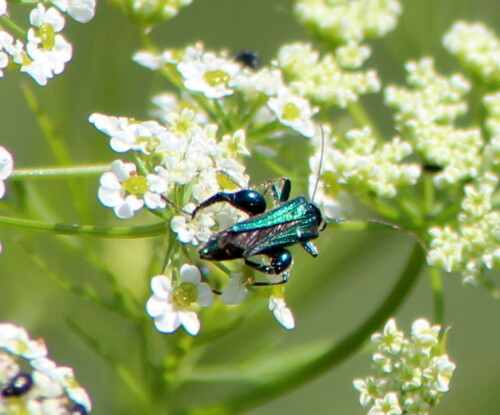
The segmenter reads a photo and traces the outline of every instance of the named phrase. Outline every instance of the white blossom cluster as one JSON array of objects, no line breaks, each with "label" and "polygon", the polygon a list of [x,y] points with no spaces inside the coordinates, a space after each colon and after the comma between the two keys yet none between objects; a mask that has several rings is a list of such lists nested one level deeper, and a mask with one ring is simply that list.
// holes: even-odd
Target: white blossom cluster
[{"label": "white blossom cluster", "polygon": [[111,3],[122,11],[125,16],[126,16],[137,25],[150,28],[155,24],[165,21],[174,17],[179,13],[180,9],[186,7],[192,3],[192,0],[111,0]]},{"label": "white blossom cluster", "polygon": [[[421,173],[421,168],[418,163],[403,162],[412,152],[412,145],[396,137],[389,141],[381,143],[373,136],[371,131],[368,127],[348,131],[343,137],[330,137],[329,127],[323,127],[325,134],[324,140],[315,139],[314,144],[316,148],[315,154],[310,158],[310,170],[317,173],[322,153],[323,157],[322,173],[318,192],[315,196],[315,201],[325,210],[325,216],[332,219],[339,216],[338,202],[323,192],[325,187],[330,188],[329,194],[339,193],[340,189],[345,190],[354,195],[372,194],[381,198],[394,198],[397,194],[399,188],[415,184]],[[310,189],[312,193],[316,177],[313,173],[310,180]],[[322,152],[323,141],[325,146]]]},{"label": "white blossom cluster", "polygon": [[457,21],[451,28],[447,34],[443,37],[443,44],[446,49],[459,60],[462,66],[484,82],[496,84],[500,83],[500,40],[491,29],[481,23],[469,23],[462,21]]},{"label": "white blossom cluster", "polygon": [[438,325],[431,326],[427,320],[423,319],[417,320],[412,324],[410,338],[405,338],[403,332],[398,330],[394,319],[390,319],[386,324],[382,332],[373,335],[371,341],[376,345],[377,349],[372,358],[374,375],[363,379],[357,379],[353,381],[354,388],[360,392],[359,402],[364,408],[369,408],[368,415],[427,415],[449,389],[450,380],[455,369],[455,364],[449,360],[439,336],[441,329]]},{"label": "white blossom cluster", "polygon": [[[98,196],[102,204],[114,210],[116,216],[123,219],[130,218],[141,209],[146,208],[170,221],[170,228],[176,234],[178,242],[198,247],[204,245],[212,235],[247,217],[246,213],[228,203],[215,203],[199,208],[200,204],[220,192],[233,192],[248,188],[250,182],[240,158],[251,154],[247,145],[247,131],[257,136],[251,144],[253,149],[269,155],[269,148],[261,144],[292,130],[308,139],[318,133],[312,118],[317,110],[303,97],[295,93],[284,81],[282,71],[278,66],[255,68],[230,57],[227,52],[205,51],[203,44],[198,43],[181,50],[167,50],[161,53],[139,52],[134,57],[135,61],[151,70],[159,70],[176,85],[183,85],[184,89],[180,96],[165,92],[153,98],[156,108],[151,112],[160,122],[151,120],[143,122],[124,117],[115,117],[97,113],[91,115],[89,121],[110,138],[110,146],[116,153],[133,153],[134,161],[114,160],[110,171],[101,176]],[[189,256],[182,254],[183,260],[170,264],[164,274],[153,277],[151,284],[153,295],[147,303],[147,312],[155,321],[156,328],[161,332],[172,333],[182,325],[189,334],[196,335],[200,331],[199,310],[213,303],[211,287],[201,281],[201,272],[191,262]],[[227,267],[232,277],[225,287],[217,288],[222,304],[233,305],[241,303],[248,293],[247,286],[253,282],[253,273],[239,264]],[[286,305],[282,288],[273,288],[268,307],[280,324],[287,329],[292,329],[295,324],[292,312]]]},{"label": "white blossom cluster", "polygon": [[47,350],[43,341],[31,339],[25,329],[9,323],[0,323],[0,414],[55,415],[85,415],[91,412],[91,402],[84,388],[80,386],[75,378],[72,368],[58,365],[47,356]]},{"label": "white blossom cluster", "polygon": [[[7,66],[14,66],[19,67],[20,71],[28,74],[40,85],[46,85],[48,80],[64,71],[65,64],[72,59],[72,46],[61,33],[65,25],[65,19],[59,10],[66,13],[76,20],[82,23],[88,22],[94,16],[95,0],[56,0],[51,2],[57,7],[46,8],[43,3],[38,3],[29,15],[30,26],[26,32],[27,42],[16,37],[5,29],[0,29],[0,77],[4,77],[4,71]],[[0,0],[0,15],[9,20],[9,15],[6,0]]]},{"label": "white blossom cluster", "polygon": [[461,203],[461,211],[458,216],[458,225],[454,227],[449,225],[442,227],[434,227],[429,230],[431,238],[430,248],[427,259],[429,264],[442,268],[449,272],[458,271],[462,273],[464,283],[475,285],[481,284],[493,290],[494,294],[499,295],[494,291],[493,283],[487,280],[484,274],[486,270],[500,269],[500,211],[494,208],[494,193],[499,181],[498,176],[490,172],[473,184],[469,184],[464,187],[464,197]]},{"label": "white blossom cluster", "polygon": [[402,11],[401,3],[397,0],[358,0],[354,1],[338,0],[297,0],[293,10],[297,19],[314,33],[327,40],[334,43],[362,42],[363,40],[375,37],[381,37],[395,28],[397,24],[397,20]]},{"label": "white blossom cluster", "polygon": [[482,160],[481,152],[484,144],[479,128],[460,129],[454,126],[455,120],[466,112],[467,106],[462,97],[471,89],[469,84],[459,73],[447,78],[438,74],[434,68],[433,59],[427,58],[417,62],[410,62],[405,66],[408,72],[407,81],[410,88],[390,86],[386,89],[385,101],[389,106],[397,109],[395,120],[404,137],[413,143],[414,150],[423,160],[423,164],[435,167],[439,170],[433,177],[434,184],[440,188],[451,186],[466,178],[473,178],[478,176]]},{"label": "white blossom cluster", "polygon": [[143,51],[136,54],[133,59],[140,64],[152,70],[166,70],[174,81],[180,81],[188,92],[192,94],[199,93],[211,101],[206,102],[208,112],[220,115],[221,104],[226,113],[245,114],[254,115],[246,120],[249,124],[248,128],[255,126],[272,126],[278,123],[282,127],[289,127],[305,137],[311,137],[314,133],[314,125],[311,117],[316,113],[317,109],[312,107],[308,100],[295,93],[292,88],[285,84],[281,70],[275,67],[264,67],[257,69],[249,68],[229,57],[227,52],[223,51],[218,53],[210,51],[205,51],[202,42],[187,47],[183,50],[167,50],[159,54]]},{"label": "white blossom cluster", "polygon": [[[167,273],[153,277],[151,281],[151,289],[153,294],[146,303],[146,310],[149,316],[154,319],[154,323],[157,330],[163,333],[173,333],[181,326],[192,336],[199,334],[201,326],[198,314],[199,309],[211,306],[214,301],[214,294],[209,284],[203,282],[200,270],[194,265],[185,263],[180,267],[177,278],[172,276],[173,272],[172,267],[167,267]],[[278,295],[270,295],[268,307],[278,322],[286,329],[293,329],[295,325],[293,314],[286,304],[282,294],[283,290],[278,287]],[[241,303],[247,295],[246,280],[238,273],[234,273],[231,281],[220,297],[223,304],[234,305]]]},{"label": "white blossom cluster", "polygon": [[111,148],[118,153],[137,152],[142,162],[133,163],[116,160],[112,163],[111,170],[101,177],[98,195],[101,202],[105,206],[113,209],[117,217],[124,219],[130,218],[138,211],[145,207],[151,210],[161,210],[167,206],[167,201],[183,208],[186,213],[175,215],[171,221],[171,226],[181,242],[196,245],[207,241],[219,218],[239,219],[239,212],[226,204],[221,204],[205,209],[192,218],[190,212],[201,202],[223,190],[244,188],[248,186],[248,177],[244,172],[244,166],[235,158],[239,151],[245,152],[245,133],[241,130],[218,139],[216,125],[201,125],[196,122],[193,111],[185,107],[180,113],[170,113],[165,125],[152,121],[140,122],[123,117],[115,117],[97,113],[91,115],[89,120],[99,130],[109,136]]},{"label": "white blossom cluster", "polygon": [[370,52],[369,47],[350,44],[337,48],[335,55],[329,53],[325,54],[320,58],[319,52],[313,49],[310,43],[295,43],[281,47],[278,56],[278,65],[285,71],[291,89],[299,95],[307,98],[316,103],[323,105],[332,105],[344,108],[349,104],[358,100],[360,95],[379,92],[381,85],[375,70],[355,71],[350,69],[360,67],[369,56]]},{"label": "white blossom cluster", "polygon": [[497,92],[485,95],[483,99],[483,103],[486,109],[487,115],[485,122],[485,128],[489,135],[489,140],[484,150],[485,161],[494,169],[498,169],[500,165],[500,92]]}]

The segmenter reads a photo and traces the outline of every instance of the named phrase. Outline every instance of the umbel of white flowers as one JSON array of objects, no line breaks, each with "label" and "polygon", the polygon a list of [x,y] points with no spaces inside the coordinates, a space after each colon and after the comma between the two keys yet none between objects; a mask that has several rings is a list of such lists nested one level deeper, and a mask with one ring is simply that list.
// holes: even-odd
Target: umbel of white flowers
[{"label": "umbel of white flowers", "polygon": [[444,350],[444,343],[439,337],[442,328],[438,325],[431,326],[427,320],[419,319],[414,322],[411,328],[410,338],[405,338],[403,332],[398,330],[394,319],[389,319],[381,333],[375,333],[370,340],[377,346],[377,350],[373,355],[372,359],[375,375],[362,379],[357,379],[353,381],[354,388],[360,392],[359,402],[364,407],[369,408],[368,415],[427,415],[430,409],[438,403],[442,395],[449,390],[449,383],[456,366],[450,361]]}]

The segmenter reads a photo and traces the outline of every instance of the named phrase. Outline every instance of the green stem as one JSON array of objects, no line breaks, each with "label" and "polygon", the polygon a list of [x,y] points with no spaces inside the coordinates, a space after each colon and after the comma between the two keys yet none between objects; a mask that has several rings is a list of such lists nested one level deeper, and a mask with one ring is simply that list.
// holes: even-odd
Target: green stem
[{"label": "green stem", "polygon": [[163,235],[168,231],[169,227],[168,222],[162,222],[151,225],[128,227],[97,226],[69,224],[51,223],[26,219],[23,219],[0,216],[0,226],[19,229],[26,229],[32,231],[51,233],[61,235],[87,236],[91,236],[114,239],[142,238]]},{"label": "green stem", "polygon": [[434,316],[435,322],[443,327],[444,321],[444,300],[442,280],[441,275],[441,271],[436,267],[429,267],[429,273],[430,281],[433,294],[434,306]]},{"label": "green stem", "polygon": [[4,26],[14,33],[16,36],[22,39],[26,39],[26,30],[24,30],[14,22],[8,17],[4,15],[0,19],[0,25]]},{"label": "green stem", "polygon": [[102,174],[110,170],[110,164],[104,164],[102,165],[95,165],[67,167],[40,168],[34,169],[15,169],[8,180],[11,181],[31,180],[48,179],[58,179],[62,177],[71,177],[69,178],[77,177],[94,176]]},{"label": "green stem", "polygon": [[419,244],[416,244],[400,277],[388,295],[378,307],[366,320],[343,339],[313,361],[289,373],[270,384],[258,386],[247,392],[240,395],[218,403],[208,405],[183,412],[178,412],[179,414],[200,415],[208,415],[235,414],[253,408],[282,395],[314,379],[343,362],[357,351],[371,334],[381,327],[398,309],[406,298],[417,280],[425,261],[425,252]]}]

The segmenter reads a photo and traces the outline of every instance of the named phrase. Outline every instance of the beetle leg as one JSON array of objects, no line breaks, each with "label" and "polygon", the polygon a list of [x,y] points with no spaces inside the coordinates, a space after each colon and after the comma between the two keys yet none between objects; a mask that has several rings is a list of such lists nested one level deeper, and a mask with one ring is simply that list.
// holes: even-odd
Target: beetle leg
[{"label": "beetle leg", "polygon": [[254,282],[249,285],[253,286],[269,286],[280,285],[286,283],[288,280],[289,274],[288,270],[280,275],[281,280],[274,282]]},{"label": "beetle leg", "polygon": [[312,256],[315,257],[319,255],[318,251],[316,247],[312,242],[309,241],[301,244],[304,249]]},{"label": "beetle leg", "polygon": [[266,274],[276,274],[274,275],[282,274],[292,263],[292,255],[288,250],[284,249],[279,249],[269,252],[265,252],[261,254],[271,257],[271,261],[269,265],[265,264],[258,263],[245,258],[245,262],[248,266]]},{"label": "beetle leg", "polygon": [[266,202],[263,195],[255,190],[245,189],[240,191],[232,193],[222,192],[217,193],[201,203],[196,207],[192,213],[192,218],[202,209],[210,206],[216,203],[222,202],[226,202],[252,216],[264,212],[266,209]]},{"label": "beetle leg", "polygon": [[291,181],[286,178],[278,178],[273,180],[262,183],[259,187],[263,188],[262,193],[265,194],[270,191],[272,197],[275,202],[275,205],[278,206],[284,203],[289,200],[291,189]]}]

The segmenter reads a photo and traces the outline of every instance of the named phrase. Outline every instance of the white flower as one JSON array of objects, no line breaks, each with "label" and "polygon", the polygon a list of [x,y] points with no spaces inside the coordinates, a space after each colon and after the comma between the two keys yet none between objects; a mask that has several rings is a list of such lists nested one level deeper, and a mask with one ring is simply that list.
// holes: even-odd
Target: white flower
[{"label": "white flower", "polygon": [[449,360],[447,355],[441,355],[443,356],[434,357],[430,367],[425,369],[423,375],[427,379],[432,381],[431,386],[439,392],[448,392],[449,388],[449,383],[456,367],[454,363]]},{"label": "white flower", "polygon": [[174,55],[172,51],[165,51],[160,54],[153,53],[148,51],[140,51],[135,53],[132,59],[137,63],[149,69],[153,70],[157,70],[161,68],[166,64],[172,64],[178,61],[172,56]]},{"label": "white flower", "polygon": [[290,330],[295,327],[295,321],[291,309],[286,306],[286,301],[282,298],[278,298],[273,295],[270,295],[269,300],[268,309],[273,312],[273,314],[277,321],[286,329]]},{"label": "white flower", "polygon": [[54,32],[59,32],[63,29],[65,24],[65,20],[63,16],[54,8],[50,8],[46,10],[44,5],[41,3],[39,3],[36,8],[31,11],[29,17],[31,25],[41,29],[43,25],[47,25],[51,26]]},{"label": "white flower", "polygon": [[170,276],[160,275],[153,277],[151,281],[151,288],[153,292],[153,296],[147,301],[146,308],[148,315],[154,319],[155,326],[159,332],[170,333],[176,331],[181,324],[190,335],[197,335],[200,329],[200,323],[197,313],[190,308],[197,305],[204,307],[210,306],[213,302],[213,294],[209,285],[205,283],[201,282],[201,274],[198,268],[189,264],[184,264],[180,270],[180,281],[174,284]]},{"label": "white flower", "polygon": [[500,51],[500,39],[496,36],[494,31],[481,23],[471,23],[459,21],[453,24],[449,31],[443,38],[443,45],[449,52],[457,57],[463,66],[488,83],[495,83],[499,81],[500,59],[498,58]]},{"label": "white flower", "polygon": [[[2,392],[0,399],[0,413],[19,413],[19,408],[23,407],[23,413],[40,415],[45,414],[67,414],[80,408],[80,413],[89,413],[91,409],[91,402],[86,392],[76,381],[72,368],[66,367],[58,367],[55,362],[46,357],[47,351],[43,341],[31,339],[25,329],[8,323],[0,323],[0,388]],[[9,396],[5,395],[6,388],[15,388]],[[20,379],[23,383],[17,383]]]},{"label": "white flower", "polygon": [[7,1],[5,0],[0,0],[0,17],[7,14]]},{"label": "white flower", "polygon": [[359,42],[366,38],[381,37],[396,27],[398,17],[403,10],[399,0],[371,0],[349,1],[314,0],[298,0],[295,5],[294,12],[300,22],[311,28],[312,31],[328,41],[335,43],[345,43],[351,41]]},{"label": "white flower", "polygon": [[240,304],[245,298],[248,292],[247,285],[246,286],[247,279],[243,278],[242,274],[236,273],[232,277],[229,283],[228,282],[228,287],[223,290],[221,297],[221,302],[225,304],[232,305]]},{"label": "white flower", "polygon": [[[72,368],[64,366],[57,366],[55,362],[47,358],[40,358],[31,362],[32,367],[41,373],[47,376],[51,380],[56,382],[60,387],[64,389],[72,401],[81,405],[89,412],[91,409],[91,402],[84,388],[80,387],[76,379]],[[55,392],[51,393],[53,397],[58,396],[57,389],[53,385],[49,387]],[[51,396],[48,393],[47,396]]]},{"label": "white flower", "polygon": [[54,4],[60,10],[69,14],[72,18],[81,23],[86,23],[91,20],[94,16],[95,12],[96,0],[51,0],[52,4]]},{"label": "white flower", "polygon": [[181,75],[184,79],[184,86],[189,90],[203,93],[208,98],[221,98],[225,96],[232,95],[234,91],[229,86],[230,81],[237,75],[241,68],[239,64],[231,60],[227,59],[225,55],[218,57],[214,52],[207,52],[200,55],[190,56],[186,53],[183,60],[179,63],[177,67]]},{"label": "white flower", "polygon": [[100,179],[100,186],[98,192],[99,199],[104,206],[113,208],[116,216],[122,219],[127,219],[132,217],[136,211],[140,210],[145,204],[148,209],[157,209],[166,207],[166,202],[162,195],[167,189],[167,182],[161,177],[154,174],[149,174],[145,176],[138,175],[136,166],[132,163],[125,163],[120,160],[115,160],[111,166],[111,171],[103,174]]},{"label": "white flower", "polygon": [[372,335],[371,339],[372,343],[377,344],[380,350],[394,354],[398,354],[401,350],[404,338],[403,332],[397,330],[396,323],[394,319],[390,319],[386,324],[383,329],[382,333],[376,333]]},{"label": "white flower", "polygon": [[173,232],[177,234],[177,237],[180,242],[186,244],[190,244],[194,246],[207,242],[212,234],[210,228],[214,227],[216,223],[212,215],[204,212],[198,212],[195,217],[188,221],[185,216],[180,215],[174,216],[171,220],[170,225]]},{"label": "white flower", "polygon": [[163,144],[166,139],[167,129],[155,121],[135,122],[125,117],[116,117],[98,113],[92,113],[89,118],[89,122],[93,124],[97,129],[110,137],[110,146],[115,152],[124,153],[132,150],[141,152],[148,155],[156,151]]},{"label": "white flower", "polygon": [[14,354],[21,356],[26,359],[34,359],[46,356],[47,350],[43,340],[32,340],[25,329],[8,323],[0,323],[0,349],[4,349]]},{"label": "white flower", "polygon": [[370,47],[365,45],[360,45],[355,42],[349,42],[349,43],[336,49],[335,55],[340,65],[344,68],[355,69],[361,67],[366,60],[370,57],[371,51]]},{"label": "white flower", "polygon": [[63,29],[65,22],[64,17],[54,8],[47,9],[40,3],[30,12],[30,21],[32,25],[39,29],[30,28],[27,34],[28,42],[26,46],[26,51],[29,57],[28,62],[22,64],[21,71],[29,74],[35,81],[41,85],[46,85],[48,79],[63,72],[66,63],[71,60],[72,54],[72,46],[63,36],[56,33]]},{"label": "white flower", "polygon": [[230,157],[236,157],[237,155],[241,155],[250,156],[251,154],[245,144],[246,139],[246,135],[244,129],[239,129],[231,135],[227,134],[222,137],[222,141],[218,145],[223,151],[224,154]]},{"label": "white flower", "polygon": [[459,234],[447,225],[445,228],[434,227],[430,229],[428,233],[432,238],[430,245],[430,249],[427,255],[427,261],[429,265],[441,267],[448,272],[455,270],[462,263],[462,255],[464,248],[464,240]]},{"label": "white flower", "polygon": [[385,395],[382,399],[375,399],[375,405],[369,410],[368,415],[400,415],[403,413],[399,403],[398,397],[396,393],[390,392]]},{"label": "white flower", "polygon": [[245,69],[236,75],[229,85],[242,93],[249,100],[257,98],[261,93],[268,96],[275,96],[278,92],[280,90],[285,87],[281,70],[277,68],[269,68],[265,67],[257,71]]},{"label": "white flower", "polygon": [[0,145],[0,199],[4,198],[5,192],[5,186],[4,181],[12,174],[13,168],[13,160],[12,156],[8,150]]},{"label": "white flower", "polygon": [[294,95],[287,89],[283,89],[278,92],[277,98],[270,98],[267,104],[269,108],[278,118],[281,123],[293,129],[306,137],[311,137],[314,135],[315,129],[312,118],[317,111],[317,109],[311,109],[309,101],[303,98]]},{"label": "white flower", "polygon": [[0,31],[0,50],[4,49],[5,53],[6,53],[12,57],[14,62],[18,64],[22,64],[24,55],[24,44],[18,39],[14,39],[8,32],[4,31]]},{"label": "white flower", "polygon": [[411,331],[411,338],[414,344],[419,348],[421,352],[428,355],[431,349],[436,346],[439,342],[439,334],[442,328],[438,325],[431,326],[429,322],[425,319],[418,319],[412,324]]},{"label": "white flower", "polygon": [[[394,415],[403,413],[424,415],[439,402],[441,395],[449,390],[449,382],[455,368],[455,364],[449,361],[448,356],[443,352],[444,344],[439,341],[440,326],[436,325],[432,326],[427,320],[423,319],[416,320],[412,325],[410,338],[405,338],[402,333],[397,330],[395,321],[391,318],[384,328],[384,334],[376,333],[371,340],[377,344],[377,350],[374,354],[372,360],[376,376],[354,380],[354,388],[360,392],[360,403],[364,406],[372,406],[367,414],[378,415]],[[395,342],[390,341],[395,338],[399,339]]]},{"label": "white flower", "polygon": [[385,387],[385,380],[380,380],[372,377],[368,377],[365,379],[355,379],[353,382],[353,387],[360,392],[359,403],[364,407],[373,404],[377,398],[381,397],[380,391],[383,391]]}]

